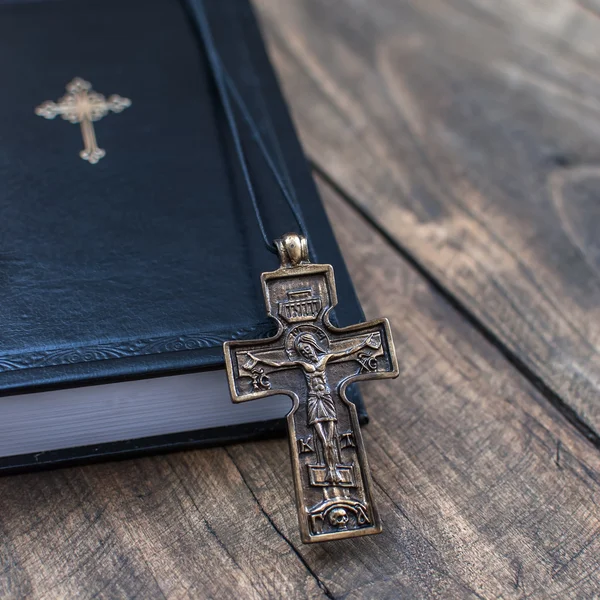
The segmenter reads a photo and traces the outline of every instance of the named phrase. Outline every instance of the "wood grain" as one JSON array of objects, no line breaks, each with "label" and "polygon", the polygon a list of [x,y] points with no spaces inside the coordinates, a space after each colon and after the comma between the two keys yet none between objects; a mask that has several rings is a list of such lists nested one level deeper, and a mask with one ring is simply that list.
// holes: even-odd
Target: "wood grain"
[{"label": "wood grain", "polygon": [[564,405],[573,407],[584,422],[599,431],[600,258],[598,186],[600,182],[600,4],[595,0],[504,1],[482,0],[351,0],[342,7],[332,0],[257,0],[277,63],[311,157],[330,185],[320,180],[324,199],[368,317],[390,316],[401,363],[400,379],[364,385],[371,422],[364,432],[384,526],[382,536],[311,546],[299,543],[287,442],[279,440],[0,479],[0,598],[169,598],[410,598],[554,598],[562,600],[600,597],[600,454],[565,417]]},{"label": "wood grain", "polygon": [[317,167],[393,239],[397,247],[452,297],[483,331],[494,337],[513,363],[539,385],[549,400],[572,408],[599,443],[600,421],[600,116],[600,6],[596,0],[505,0],[354,0],[344,7],[333,0],[256,0],[280,77],[291,103],[305,146]]},{"label": "wood grain", "polygon": [[[383,536],[332,545],[301,548],[304,558],[334,598],[521,598],[586,598],[600,591],[599,556],[600,536],[598,451],[572,429],[522,376],[380,238],[329,189],[321,188],[367,316],[390,315],[401,366],[400,381],[364,384],[371,422],[364,432],[385,528]],[[233,446],[229,451],[262,506],[285,537],[298,546],[299,540],[294,519],[293,491],[288,484],[286,448],[284,442]]]},{"label": "wood grain", "polygon": [[267,517],[263,515],[225,449],[205,451],[0,479],[0,598],[266,598],[270,597],[303,598],[324,596],[318,584],[291,547],[275,533]]},{"label": "wood grain", "polygon": [[329,188],[321,186],[328,209],[369,318],[385,314],[391,318],[401,363],[401,379],[364,386],[372,423],[364,431],[385,530],[381,536],[310,546],[299,543],[287,442],[279,440],[0,479],[0,597],[5,598],[378,598],[593,598],[600,588],[600,455],[542,396],[368,224]]}]

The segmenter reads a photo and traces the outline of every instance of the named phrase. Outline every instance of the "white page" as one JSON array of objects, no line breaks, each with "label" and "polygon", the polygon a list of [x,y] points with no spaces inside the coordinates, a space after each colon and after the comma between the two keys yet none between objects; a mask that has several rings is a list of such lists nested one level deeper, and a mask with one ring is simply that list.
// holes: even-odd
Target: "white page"
[{"label": "white page", "polygon": [[232,404],[224,370],[190,374],[4,397],[0,399],[0,457],[132,439],[149,436],[268,420],[285,416],[291,407],[291,399],[286,396],[277,396],[239,404]]}]

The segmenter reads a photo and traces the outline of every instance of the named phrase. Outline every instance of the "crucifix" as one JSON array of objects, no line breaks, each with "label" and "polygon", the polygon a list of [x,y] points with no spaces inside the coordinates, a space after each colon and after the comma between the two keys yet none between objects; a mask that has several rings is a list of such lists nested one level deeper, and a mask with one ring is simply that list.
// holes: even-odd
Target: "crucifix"
[{"label": "crucifix", "polygon": [[38,106],[35,110],[36,114],[47,119],[53,119],[59,115],[64,119],[74,124],[80,124],[84,145],[84,149],[80,151],[80,157],[91,164],[95,164],[107,154],[104,149],[98,147],[93,123],[100,120],[110,112],[120,113],[131,105],[131,100],[114,94],[106,100],[105,96],[94,91],[90,83],[80,78],[74,78],[66,87],[67,93],[56,102],[47,101]]},{"label": "crucifix", "polygon": [[332,326],[329,312],[338,303],[332,265],[310,264],[306,239],[296,234],[288,234],[276,241],[281,263],[279,270],[262,274],[261,279],[268,314],[277,321],[278,332],[270,339],[225,342],[224,351],[228,380],[233,402],[244,402],[276,394],[284,394],[292,397],[293,405],[287,417],[290,447],[301,537],[305,543],[378,533],[382,528],[373,500],[372,483],[355,407],[345,396],[347,385],[358,380],[397,377],[398,365],[387,318],[341,328]]}]

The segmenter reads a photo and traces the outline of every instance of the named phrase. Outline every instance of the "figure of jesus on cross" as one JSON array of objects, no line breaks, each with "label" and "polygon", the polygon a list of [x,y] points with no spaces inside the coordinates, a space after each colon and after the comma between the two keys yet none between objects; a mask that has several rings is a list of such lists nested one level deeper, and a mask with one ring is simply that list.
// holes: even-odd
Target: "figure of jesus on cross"
[{"label": "figure of jesus on cross", "polygon": [[376,349],[380,347],[380,340],[374,341],[376,334],[371,335],[347,349],[337,352],[327,352],[326,348],[320,345],[315,334],[309,332],[298,331],[293,342],[294,351],[303,358],[298,360],[278,361],[258,357],[249,352],[250,361],[243,368],[251,372],[258,363],[277,368],[289,368],[295,366],[301,367],[305,377],[308,391],[307,404],[307,422],[309,426],[314,426],[323,449],[327,469],[326,480],[334,484],[342,484],[344,481],[337,467],[340,461],[336,436],[337,415],[331,389],[328,382],[326,368],[329,362],[351,356],[366,346]]},{"label": "figure of jesus on cross", "polygon": [[[330,322],[330,312],[337,302],[332,266],[309,263],[305,239],[292,233],[277,241],[282,265],[278,270],[261,274],[268,314],[278,322],[278,332],[271,339],[228,342],[223,346],[231,394],[234,402],[242,402],[283,393],[293,398],[293,406],[287,418],[290,437],[290,446],[301,534],[304,542],[324,541],[345,537],[378,533],[381,528],[372,496],[372,485],[355,406],[345,396],[347,385],[356,380],[398,376],[398,367],[389,325],[386,318],[342,328],[334,327]],[[299,254],[295,251],[300,247],[305,249]]]}]

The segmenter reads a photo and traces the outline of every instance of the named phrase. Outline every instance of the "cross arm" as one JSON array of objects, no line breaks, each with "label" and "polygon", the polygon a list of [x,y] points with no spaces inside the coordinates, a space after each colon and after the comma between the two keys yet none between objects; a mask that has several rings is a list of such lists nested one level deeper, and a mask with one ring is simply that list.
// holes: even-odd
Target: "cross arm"
[{"label": "cross arm", "polygon": [[116,113],[120,113],[131,105],[131,100],[127,98],[122,97],[118,95],[111,95],[108,99],[106,103],[107,108],[112,111]]},{"label": "cross arm", "polygon": [[296,363],[289,360],[280,341],[276,337],[269,340],[239,341],[227,342],[224,346],[225,361],[227,366],[228,380],[233,402],[242,402],[280,393],[289,394],[287,390],[276,389],[270,375],[294,368]]},{"label": "cross arm", "polygon": [[328,329],[331,333],[331,337],[335,340],[330,362],[334,364],[342,362],[352,361],[358,364],[358,369],[350,376],[350,380],[381,378],[392,378],[397,376],[399,372],[397,357],[393,343],[390,325],[387,319],[383,318],[343,328],[339,328],[329,325]]},{"label": "cross arm", "polygon": [[43,117],[47,119],[53,119],[57,116],[62,114],[65,112],[65,108],[59,104],[55,102],[51,101],[47,101],[39,105],[35,110],[35,114]]}]

